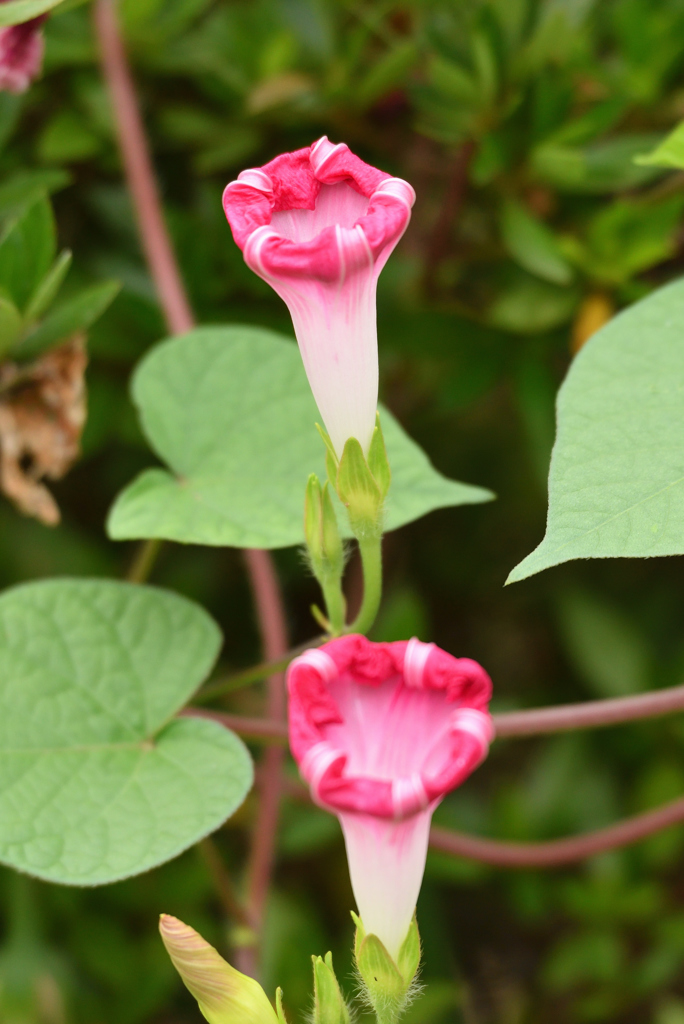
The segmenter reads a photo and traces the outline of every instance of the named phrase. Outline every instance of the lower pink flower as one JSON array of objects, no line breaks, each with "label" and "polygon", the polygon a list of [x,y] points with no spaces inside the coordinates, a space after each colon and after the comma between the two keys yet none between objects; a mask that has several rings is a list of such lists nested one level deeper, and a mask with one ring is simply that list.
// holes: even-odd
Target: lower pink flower
[{"label": "lower pink flower", "polygon": [[494,732],[487,706],[491,693],[491,679],[480,665],[468,658],[457,659],[435,646],[415,640],[377,644],[357,634],[336,639],[295,659],[288,669],[290,747],[303,777],[309,783],[315,802],[338,815],[344,833],[354,895],[366,932],[376,934],[395,959],[409,928],[423,877],[432,812],[445,794],[463,782],[485,757]]},{"label": "lower pink flower", "polygon": [[42,15],[26,22],[0,29],[0,90],[15,93],[24,93],[41,70],[44,48],[44,43],[41,25],[48,15]]}]

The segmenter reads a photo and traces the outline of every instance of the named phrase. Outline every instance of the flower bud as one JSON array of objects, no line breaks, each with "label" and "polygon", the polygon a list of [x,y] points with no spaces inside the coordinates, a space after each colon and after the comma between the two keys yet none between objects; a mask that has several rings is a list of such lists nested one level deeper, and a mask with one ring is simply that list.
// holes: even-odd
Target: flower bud
[{"label": "flower bud", "polygon": [[341,579],[344,562],[344,551],[342,541],[339,533],[335,511],[327,482],[322,487],[316,474],[311,474],[308,480],[305,499],[305,538],[315,576],[321,582],[333,579]]},{"label": "flower bud", "polygon": [[40,15],[25,22],[0,28],[0,90],[18,94],[25,92],[40,72],[43,58],[44,42],[41,26],[48,15]]},{"label": "flower bud", "polygon": [[312,1018],[313,1024],[350,1024],[350,1014],[333,970],[332,955],[329,951],[324,958],[312,956],[314,981],[314,1006]]},{"label": "flower bud", "polygon": [[230,965],[194,930],[177,919],[168,915],[161,915],[159,927],[162,939],[172,961],[186,986],[195,998],[203,1015],[210,1024],[278,1024],[284,1020],[279,1000],[279,1016],[275,1013],[264,991],[254,979],[242,974]]},{"label": "flower bud", "polygon": [[339,635],[344,629],[346,603],[342,590],[342,579],[344,564],[344,548],[338,529],[336,515],[327,481],[322,488],[316,474],[311,474],[307,483],[304,521],[306,542],[312,569],[322,589],[327,609],[328,619],[314,606],[312,611],[317,620],[334,635]]}]

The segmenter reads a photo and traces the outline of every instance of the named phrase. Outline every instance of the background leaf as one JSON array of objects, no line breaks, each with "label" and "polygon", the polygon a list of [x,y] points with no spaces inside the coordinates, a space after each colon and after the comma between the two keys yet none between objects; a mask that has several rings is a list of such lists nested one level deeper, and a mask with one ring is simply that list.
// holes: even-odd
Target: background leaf
[{"label": "background leaf", "polygon": [[6,591],[0,599],[0,860],[32,875],[68,884],[99,884],[144,871],[171,858],[219,826],[241,804],[252,780],[250,757],[239,739],[213,722],[191,719],[171,720],[207,675],[218,653],[222,636],[212,619],[197,605],[168,591],[109,581],[60,579],[27,584]]},{"label": "background leaf", "polygon": [[0,239],[0,284],[9,294],[19,308],[23,309],[34,290],[50,268],[56,253],[56,229],[51,204],[43,194],[39,199],[27,207],[20,216],[8,224]]},{"label": "background leaf", "polygon": [[0,9],[0,27],[9,26],[27,21],[56,7],[63,0],[7,0]]},{"label": "background leaf", "polygon": [[33,358],[63,339],[85,329],[101,316],[114,299],[120,288],[119,282],[107,281],[92,286],[82,291],[75,297],[65,302],[51,313],[34,331],[26,336],[17,347],[16,356],[21,359]]},{"label": "background leaf", "polygon": [[521,580],[546,568],[577,558],[646,557],[684,553],[684,473],[682,463],[684,428],[681,405],[684,382],[684,349],[681,343],[681,325],[684,319],[684,281],[679,279],[621,313],[590,339],[573,363],[558,397],[558,427],[549,476],[549,508],[546,534],[541,544],[509,574],[509,582]]},{"label": "background leaf", "polygon": [[[132,395],[140,412],[143,428],[153,448],[174,472],[155,469],[145,471],[117,498],[107,526],[114,540],[159,536],[183,542],[228,546],[275,548],[303,543],[302,501],[308,473],[317,472],[324,479],[324,448],[314,426],[319,419],[296,345],[279,335],[253,327],[202,328],[157,346],[135,372]],[[392,471],[392,483],[387,502],[387,529],[394,529],[436,508],[485,501],[493,497],[489,491],[447,480],[432,468],[423,452],[409,439],[388,411],[382,410],[382,425]]]}]

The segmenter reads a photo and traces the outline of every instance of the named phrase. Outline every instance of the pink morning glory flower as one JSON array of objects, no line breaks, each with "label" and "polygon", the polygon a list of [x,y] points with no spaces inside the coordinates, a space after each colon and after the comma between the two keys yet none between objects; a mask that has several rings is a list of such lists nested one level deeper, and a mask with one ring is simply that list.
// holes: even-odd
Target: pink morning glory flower
[{"label": "pink morning glory flower", "polygon": [[410,926],[424,871],[432,812],[446,793],[463,782],[486,756],[493,731],[487,705],[491,694],[491,679],[480,665],[468,658],[457,659],[434,645],[415,640],[375,644],[359,634],[333,640],[294,659],[288,670],[290,747],[315,801],[338,816],[344,833],[353,890],[365,931],[377,935],[395,960]]},{"label": "pink morning glory flower", "polygon": [[41,25],[48,15],[42,15],[26,22],[6,27],[0,29],[0,90],[15,93],[24,93],[41,70],[44,48],[44,43]]},{"label": "pink morning glory flower", "polygon": [[310,147],[281,155],[262,167],[241,172],[224,190],[223,204],[234,237],[251,269],[270,284],[289,307],[307,375],[317,404],[338,457],[348,437],[356,437],[367,454],[375,424],[378,393],[378,368],[376,311],[376,288],[378,275],[407,226],[415,196],[412,186],[363,162],[344,144],[334,145],[324,136]]}]

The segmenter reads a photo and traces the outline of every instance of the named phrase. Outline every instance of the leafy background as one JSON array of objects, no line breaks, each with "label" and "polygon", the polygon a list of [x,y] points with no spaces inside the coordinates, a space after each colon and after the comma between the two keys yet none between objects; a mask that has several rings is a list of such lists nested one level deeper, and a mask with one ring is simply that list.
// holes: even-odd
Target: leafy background
[{"label": "leafy background", "polygon": [[[172,228],[195,310],[201,323],[249,323],[291,333],[284,306],[243,264],[220,211],[220,190],[238,171],[326,134],[414,185],[419,196],[410,230],[380,279],[379,320],[383,401],[445,475],[495,490],[497,503],[437,511],[386,538],[387,592],[375,638],[391,639],[414,634],[480,660],[494,676],[498,709],[622,694],[681,682],[684,671],[683,601],[679,559],[571,562],[504,590],[506,575],[543,537],[555,393],[581,340],[610,314],[682,272],[683,176],[633,163],[684,116],[684,1],[672,0],[121,0],[122,15]],[[412,1013],[414,1024],[563,1024],[582,1021],[684,1023],[684,829],[674,828],[631,849],[568,870],[505,872],[431,854],[419,908],[428,992]],[[90,332],[89,413],[82,460],[54,489],[64,520],[52,531],[0,504],[0,578],[3,585],[59,574],[123,576],[136,548],[106,540],[103,525],[115,496],[151,459],[126,388],[133,366],[166,332],[140,252],[120,167],[86,5],[70,2],[47,23],[46,74],[23,99],[0,96],[0,175],[49,170],[61,246],[75,251],[67,290],[121,281],[120,295]],[[156,914],[174,912],[226,948],[231,935],[199,851],[140,878],[95,890],[65,889],[1,871],[0,1019],[15,1024],[190,1022],[198,1013],[175,977],[156,936]],[[597,827],[682,793],[683,722],[674,718],[597,732],[496,745],[488,762],[438,813],[439,822],[499,837],[541,839]],[[350,991],[351,899],[338,825],[318,810],[286,802],[267,935],[265,985],[284,984],[291,1018],[308,1006],[310,955],[331,948]],[[226,633],[221,669],[240,668],[260,658],[242,560],[235,550],[168,545],[153,580],[203,603]],[[298,643],[314,632],[308,609],[317,592],[295,548],[275,553],[290,611],[291,640]],[[249,800],[216,839],[238,881],[253,806]],[[230,709],[259,713],[261,696],[255,687],[232,696]],[[350,588],[358,591],[358,573],[351,564]]]}]

